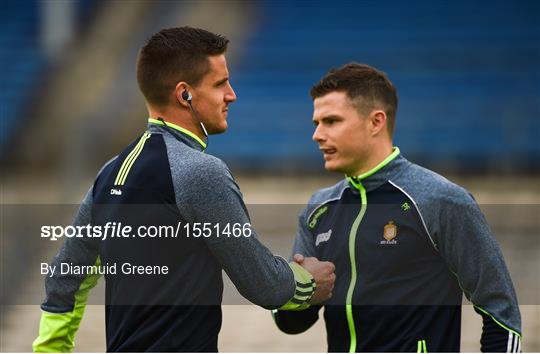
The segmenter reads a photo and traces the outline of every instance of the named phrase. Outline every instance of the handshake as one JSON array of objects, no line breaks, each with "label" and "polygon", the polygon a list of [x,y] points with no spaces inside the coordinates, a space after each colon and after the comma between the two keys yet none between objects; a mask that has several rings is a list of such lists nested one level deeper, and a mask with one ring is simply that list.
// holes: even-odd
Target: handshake
[{"label": "handshake", "polygon": [[300,254],[295,254],[293,258],[294,261],[308,271],[313,277],[316,283],[316,290],[310,301],[311,304],[317,304],[329,299],[332,297],[332,290],[333,290],[336,277],[335,272],[335,266],[332,262],[320,261],[315,257],[305,257]]}]

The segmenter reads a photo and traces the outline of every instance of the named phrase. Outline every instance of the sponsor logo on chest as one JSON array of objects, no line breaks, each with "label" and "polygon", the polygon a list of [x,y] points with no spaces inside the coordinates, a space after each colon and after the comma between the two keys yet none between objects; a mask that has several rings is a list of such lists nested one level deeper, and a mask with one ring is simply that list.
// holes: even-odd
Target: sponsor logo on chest
[{"label": "sponsor logo on chest", "polygon": [[332,232],[331,228],[329,231],[322,233],[318,234],[316,238],[316,245],[317,247],[320,243],[328,241],[330,239]]}]

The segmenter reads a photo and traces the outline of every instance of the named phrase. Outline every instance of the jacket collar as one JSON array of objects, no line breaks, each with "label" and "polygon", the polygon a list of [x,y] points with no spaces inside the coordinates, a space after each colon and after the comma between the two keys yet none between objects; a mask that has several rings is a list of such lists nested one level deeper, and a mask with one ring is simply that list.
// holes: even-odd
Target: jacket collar
[{"label": "jacket collar", "polygon": [[377,188],[402,172],[404,168],[410,164],[410,162],[402,156],[398,147],[394,147],[392,153],[380,163],[372,169],[358,176],[346,176],[349,186],[353,188],[353,190],[357,190],[363,187],[367,192]]},{"label": "jacket collar", "polygon": [[168,133],[174,136],[178,140],[195,149],[199,151],[204,151],[207,146],[207,142],[202,140],[196,135],[192,132],[187,129],[175,124],[165,121],[161,119],[148,118],[148,130],[151,132]]}]

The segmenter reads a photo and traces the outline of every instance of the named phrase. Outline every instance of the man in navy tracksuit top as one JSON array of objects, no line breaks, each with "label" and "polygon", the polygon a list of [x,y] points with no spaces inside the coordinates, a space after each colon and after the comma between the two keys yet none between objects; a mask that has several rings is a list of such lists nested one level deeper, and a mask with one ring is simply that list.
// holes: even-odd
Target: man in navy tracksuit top
[{"label": "man in navy tracksuit top", "polygon": [[[228,72],[224,54],[228,40],[204,30],[184,27],[162,30],[150,38],[139,54],[137,66],[138,83],[146,99],[150,117],[147,130],[125,149],[102,168],[80,207],[73,225],[99,227],[123,224],[134,230],[125,237],[108,237],[104,239],[89,237],[67,239],[52,264],[59,270],[64,263],[84,269],[111,269],[116,264],[116,273],[103,271],[106,282],[106,325],[107,351],[139,352],[146,351],[186,351],[190,352],[217,351],[218,334],[221,326],[222,270],[226,272],[241,294],[254,303],[268,308],[301,309],[329,298],[335,278],[332,264],[311,258],[299,265],[274,255],[258,241],[256,233],[249,224],[249,217],[239,189],[226,165],[219,159],[204,153],[206,146],[206,130],[211,134],[226,131],[228,105],[237,99],[228,79]],[[75,334],[82,318],[89,290],[96,284],[99,275],[87,271],[48,275],[46,279],[46,298],[43,304],[39,335],[32,345],[35,351],[65,352],[73,350]],[[151,227],[169,227],[177,232],[160,239]]]},{"label": "man in navy tracksuit top", "polygon": [[[476,202],[468,192],[439,175],[406,160],[391,142],[397,107],[397,92],[385,74],[364,64],[352,63],[330,71],[311,91],[314,102],[313,120],[316,127],[313,137],[324,155],[325,169],[345,173],[347,177],[335,185],[315,192],[299,219],[299,227],[293,251],[294,259],[301,264],[304,256],[312,256],[335,263],[337,279],[332,297],[323,305],[329,351],[408,352],[454,352],[460,349],[461,303],[463,294],[474,304],[474,308],[483,318],[481,349],[488,352],[519,352],[521,348],[520,314],[514,289],[500,250]],[[319,305],[300,311],[272,311],[279,329],[291,334],[303,332],[318,320]]]}]

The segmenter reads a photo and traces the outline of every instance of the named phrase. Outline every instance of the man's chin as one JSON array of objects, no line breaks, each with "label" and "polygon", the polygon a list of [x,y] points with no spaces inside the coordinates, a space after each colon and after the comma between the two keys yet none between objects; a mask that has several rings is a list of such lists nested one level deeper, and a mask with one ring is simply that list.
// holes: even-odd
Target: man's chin
[{"label": "man's chin", "polygon": [[227,123],[225,123],[225,124],[218,127],[207,127],[207,131],[209,135],[215,135],[225,133],[228,127]]},{"label": "man's chin", "polygon": [[326,161],[324,166],[327,171],[336,172],[343,172],[339,165],[332,161]]}]

